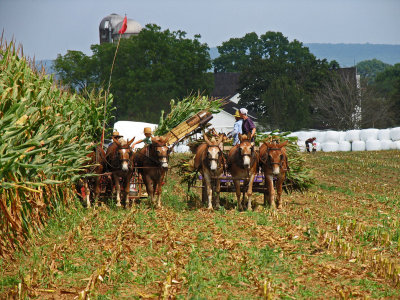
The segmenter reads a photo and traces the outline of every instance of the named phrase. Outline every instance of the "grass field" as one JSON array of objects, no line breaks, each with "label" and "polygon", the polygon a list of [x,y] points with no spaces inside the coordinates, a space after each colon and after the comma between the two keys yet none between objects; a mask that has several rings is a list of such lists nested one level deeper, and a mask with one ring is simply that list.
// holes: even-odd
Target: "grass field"
[{"label": "grass field", "polygon": [[[376,152],[357,152],[305,154],[307,166],[313,169],[317,184],[305,193],[283,194],[284,206],[282,210],[273,211],[259,207],[253,212],[239,212],[231,207],[211,212],[191,206],[185,199],[184,189],[173,169],[169,174],[163,195],[164,208],[157,210],[150,208],[146,199],[130,210],[118,210],[112,204],[88,211],[78,203],[66,209],[60,209],[44,229],[26,243],[25,252],[16,253],[14,260],[0,260],[0,298],[72,299],[89,294],[91,299],[187,298],[194,299],[273,299],[277,298],[290,299],[373,298],[400,299],[400,151],[381,151]],[[233,194],[221,194],[226,203],[234,203]],[[256,195],[257,202],[262,202],[262,195]]]}]

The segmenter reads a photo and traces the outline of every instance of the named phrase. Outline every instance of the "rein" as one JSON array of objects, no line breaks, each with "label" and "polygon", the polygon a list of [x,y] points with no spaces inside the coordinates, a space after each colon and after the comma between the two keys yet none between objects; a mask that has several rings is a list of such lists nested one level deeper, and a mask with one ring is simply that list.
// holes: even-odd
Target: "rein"
[{"label": "rein", "polygon": [[[277,150],[281,152],[282,155],[282,148],[267,148],[267,155],[266,159],[262,159],[264,158],[260,156],[260,160],[263,164],[267,165],[269,164],[271,166],[275,165],[279,165],[282,170],[284,171],[288,171],[288,168],[283,168],[283,165],[282,167],[283,160],[281,158],[279,162],[271,162],[269,159],[269,152],[272,150]],[[287,159],[287,157],[285,158]],[[285,161],[287,162],[287,160]],[[288,164],[287,165],[288,167]]]},{"label": "rein", "polygon": [[[114,169],[118,169],[120,167],[121,163],[127,161],[128,163],[128,168],[132,168],[131,160],[129,159],[119,159],[119,157],[118,156],[119,165],[117,166],[110,164],[107,159],[107,154],[106,156],[105,163],[110,167]],[[127,149],[131,152],[133,153],[130,147],[129,146],[127,147],[123,146],[125,147],[119,147],[117,148],[117,152],[121,149]],[[112,153],[114,156],[115,157],[115,153]],[[111,156],[110,154],[109,156]]]},{"label": "rein", "polygon": [[[162,165],[161,164],[161,162],[155,159],[149,155],[144,154],[139,151],[137,152],[135,152],[147,158],[152,162],[158,166]],[[148,150],[150,150],[150,147],[158,148],[161,147],[165,147],[163,146],[158,146],[148,145]],[[157,158],[167,158],[168,161],[169,157],[168,155],[158,156],[157,154]],[[149,152],[151,151],[147,151]]]}]

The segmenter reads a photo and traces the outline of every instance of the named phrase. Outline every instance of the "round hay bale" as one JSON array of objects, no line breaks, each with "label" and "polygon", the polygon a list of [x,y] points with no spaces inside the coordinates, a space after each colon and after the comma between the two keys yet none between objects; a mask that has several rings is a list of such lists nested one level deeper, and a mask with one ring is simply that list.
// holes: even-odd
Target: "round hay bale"
[{"label": "round hay bale", "polygon": [[305,137],[307,136],[306,132],[302,131],[297,131],[299,132],[294,132],[293,134],[298,137],[298,141],[304,141],[308,138]]},{"label": "round hay bale", "polygon": [[369,129],[364,129],[360,131],[360,140],[365,141],[365,142],[369,140],[376,140],[378,139],[378,135],[379,129],[371,128]]},{"label": "round hay bale", "polygon": [[325,143],[333,142],[334,143],[339,143],[340,133],[336,131],[326,131],[325,136]]},{"label": "round hay bale", "polygon": [[350,142],[359,141],[360,139],[360,130],[348,130],[350,131],[346,131],[345,138],[345,140]]},{"label": "round hay bale", "polygon": [[399,141],[400,139],[400,127],[398,127],[390,129],[390,137],[392,141]]},{"label": "round hay bale", "polygon": [[339,131],[339,143],[341,141],[345,141],[346,132],[344,131]]},{"label": "round hay bale", "polygon": [[381,150],[381,142],[378,140],[376,140],[370,139],[366,141],[366,150],[369,151],[376,151]]},{"label": "round hay bale", "polygon": [[174,147],[174,152],[179,153],[184,153],[191,152],[190,147],[186,145],[180,144]]},{"label": "round hay bale", "polygon": [[393,144],[394,142],[392,140],[388,139],[384,140],[380,140],[381,144],[381,150],[389,150],[393,149]]},{"label": "round hay bale", "polygon": [[352,151],[365,151],[365,142],[363,141],[356,141],[352,142]]},{"label": "round hay bale", "polygon": [[316,146],[316,151],[321,151],[322,147],[321,144],[323,144],[319,142],[315,142]]},{"label": "round hay bale", "polygon": [[298,147],[299,145],[299,149],[301,152],[305,152],[306,150],[305,142],[304,141],[300,141],[300,139],[297,143]]},{"label": "round hay bale", "polygon": [[337,150],[342,151],[351,151],[351,143],[347,141],[343,141],[345,140],[339,142],[339,149]]},{"label": "round hay bale", "polygon": [[322,143],[321,147],[323,152],[334,152],[338,151],[339,147],[339,144],[334,142],[324,142],[326,143]]},{"label": "round hay bale", "polygon": [[382,140],[381,141],[385,140],[389,140],[391,139],[390,136],[390,129],[381,129],[380,131],[379,129],[378,136],[378,140]]},{"label": "round hay bale", "polygon": [[327,134],[323,131],[319,131],[315,133],[316,141],[320,143],[326,142],[325,141],[325,134]]},{"label": "round hay bale", "polygon": [[394,148],[392,149],[396,150],[394,149],[400,150],[400,140],[396,141],[393,142]]}]

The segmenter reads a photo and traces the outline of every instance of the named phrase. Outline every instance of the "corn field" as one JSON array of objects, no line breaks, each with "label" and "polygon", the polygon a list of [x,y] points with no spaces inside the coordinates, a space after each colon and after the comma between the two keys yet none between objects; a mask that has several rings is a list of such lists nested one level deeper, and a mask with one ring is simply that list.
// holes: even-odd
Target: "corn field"
[{"label": "corn field", "polygon": [[[51,77],[45,74],[43,69],[39,73],[33,66],[35,62],[29,62],[23,55],[20,47],[16,47],[14,42],[8,43],[0,39],[0,236],[0,255],[4,256],[13,252],[29,235],[32,230],[37,230],[57,206],[66,204],[74,199],[73,185],[84,173],[84,164],[92,142],[100,141],[104,117],[105,94],[101,91],[78,95],[64,89]],[[108,96],[107,107],[111,108],[112,96]],[[108,110],[107,120],[110,115],[110,108]]]}]

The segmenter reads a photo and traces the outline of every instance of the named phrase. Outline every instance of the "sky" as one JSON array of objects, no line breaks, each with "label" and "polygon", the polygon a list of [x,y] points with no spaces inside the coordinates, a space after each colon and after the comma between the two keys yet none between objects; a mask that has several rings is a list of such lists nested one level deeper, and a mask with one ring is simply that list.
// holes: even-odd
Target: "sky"
[{"label": "sky", "polygon": [[400,44],[400,0],[140,0],[0,0],[0,31],[3,31],[5,40],[9,41],[13,38],[18,44],[22,44],[25,55],[38,60],[55,59],[58,54],[65,55],[68,50],[78,50],[88,55],[92,54],[89,46],[99,43],[99,23],[104,17],[112,13],[123,15],[138,22],[143,26],[150,23],[159,25],[162,30],[181,30],[186,32],[188,38],[193,38],[196,33],[201,35],[200,41],[211,47],[215,47],[232,38],[241,37],[250,32],[255,32],[260,35],[268,31],[279,31],[290,40],[296,39],[304,43],[349,43]]}]

